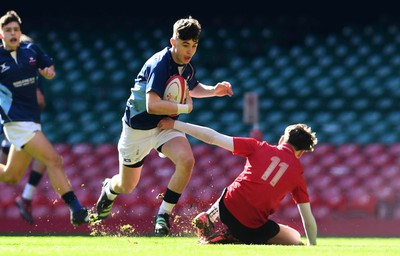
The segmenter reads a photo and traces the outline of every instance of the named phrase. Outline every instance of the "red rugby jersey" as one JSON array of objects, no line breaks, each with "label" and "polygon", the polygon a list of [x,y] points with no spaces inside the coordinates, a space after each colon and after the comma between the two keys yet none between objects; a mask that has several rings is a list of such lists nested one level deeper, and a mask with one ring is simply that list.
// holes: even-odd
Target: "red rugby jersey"
[{"label": "red rugby jersey", "polygon": [[244,169],[228,188],[224,198],[224,202],[228,210],[244,225],[251,228],[258,228],[267,222],[269,215],[275,212],[283,198],[290,192],[295,203],[304,203],[309,202],[306,182],[303,176],[303,168],[298,158],[295,157],[293,148],[288,144],[284,144],[276,146],[250,138],[244,138],[234,137],[234,155],[241,155],[247,158]]}]

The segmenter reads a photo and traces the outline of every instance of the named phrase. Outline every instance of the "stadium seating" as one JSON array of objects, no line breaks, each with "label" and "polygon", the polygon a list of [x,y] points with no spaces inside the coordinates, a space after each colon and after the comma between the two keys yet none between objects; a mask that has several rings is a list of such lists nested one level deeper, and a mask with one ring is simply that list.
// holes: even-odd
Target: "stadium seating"
[{"label": "stadium seating", "polygon": [[[384,219],[399,218],[398,194],[400,193],[400,171],[395,163],[397,158],[392,155],[398,153],[400,145],[396,144],[389,146],[379,143],[374,143],[363,147],[357,144],[350,144],[335,146],[328,144],[319,144],[313,153],[305,154],[302,160],[312,202],[313,211],[317,220],[348,218],[377,218]],[[192,217],[199,211],[206,209],[217,199],[224,188],[241,172],[244,162],[243,158],[233,155],[228,151],[211,145],[199,144],[192,147],[197,160],[192,178],[174,214],[180,217],[182,222]],[[77,195],[86,206],[93,210],[104,178],[114,176],[118,171],[118,158],[115,144],[101,144],[81,143],[76,145],[56,144],[56,148],[63,157],[66,172]],[[170,176],[174,170],[174,166],[168,159],[160,158],[156,152],[152,150],[146,161],[139,184],[132,194],[119,196],[114,208],[116,219],[120,218],[138,226],[139,230],[147,230],[146,223],[137,223],[136,218],[148,218],[149,223],[159,204]],[[40,185],[33,201],[35,219],[68,218],[68,211],[64,204],[54,192],[46,177]],[[0,217],[10,220],[15,220],[19,218],[14,202],[15,197],[21,192],[26,176],[22,182],[16,186],[1,186],[4,192],[1,207]],[[299,217],[296,208],[289,195],[283,201],[276,215],[280,220],[290,220]],[[382,160],[373,160],[376,155],[391,156]],[[354,158],[356,163],[351,163]]]},{"label": "stadium seating", "polygon": [[[390,129],[400,118],[395,108],[399,82],[396,72],[400,59],[396,52],[400,39],[395,33],[399,28],[389,22],[376,25],[354,26],[345,26],[340,30],[327,35],[300,30],[291,41],[285,42],[285,28],[253,25],[250,20],[237,26],[209,28],[203,32],[204,40],[199,46],[199,54],[195,56],[195,61],[199,62],[197,75],[199,80],[211,84],[223,80],[229,80],[234,86],[235,95],[230,98],[196,100],[196,109],[192,115],[187,116],[185,120],[209,125],[225,133],[240,135],[248,135],[249,127],[241,122],[243,109],[243,94],[248,91],[256,92],[260,98],[260,125],[268,140],[276,140],[287,123],[300,122],[310,123],[318,133],[321,140],[328,143],[339,144],[348,143],[367,144],[371,142],[394,143],[399,140],[399,128]],[[166,32],[158,28],[147,34],[143,31],[148,27],[138,28],[130,35],[124,35],[125,31],[113,30],[109,37],[101,36],[98,30],[84,31],[75,30],[64,32],[59,30],[33,31],[32,36],[40,39],[40,44],[54,57],[60,71],[57,79],[48,83],[46,89],[51,106],[43,115],[44,122],[60,123],[45,129],[53,141],[73,144],[83,142],[91,142],[95,144],[116,142],[120,128],[120,119],[135,74],[150,55],[168,44]],[[227,50],[215,52],[222,36],[230,39],[222,41]],[[266,42],[245,48],[242,43],[248,40]],[[236,125],[221,126],[218,121],[231,122]],[[272,23],[259,18],[255,24]],[[78,119],[72,117],[84,111],[85,115]],[[85,127],[76,130],[72,127]]]}]

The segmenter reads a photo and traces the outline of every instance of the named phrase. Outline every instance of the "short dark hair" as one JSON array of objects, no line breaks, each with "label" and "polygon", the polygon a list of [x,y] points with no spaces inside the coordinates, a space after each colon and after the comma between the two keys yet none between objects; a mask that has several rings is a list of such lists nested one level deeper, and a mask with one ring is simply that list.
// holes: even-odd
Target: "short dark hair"
[{"label": "short dark hair", "polygon": [[201,26],[198,20],[193,18],[190,16],[186,17],[188,18],[183,18],[176,21],[173,27],[173,36],[174,38],[178,38],[182,40],[192,40],[196,42],[198,42],[200,36],[201,30]]},{"label": "short dark hair", "polygon": [[2,28],[6,25],[12,22],[17,22],[21,27],[22,22],[21,19],[15,11],[11,10],[12,11],[7,11],[7,13],[0,18],[0,27]]},{"label": "short dark hair", "polygon": [[305,124],[293,124],[295,125],[290,125],[286,127],[284,135],[284,141],[288,143],[293,146],[296,150],[303,150],[312,152],[314,150],[314,146],[318,143],[315,132],[312,132],[311,128],[309,127]]}]

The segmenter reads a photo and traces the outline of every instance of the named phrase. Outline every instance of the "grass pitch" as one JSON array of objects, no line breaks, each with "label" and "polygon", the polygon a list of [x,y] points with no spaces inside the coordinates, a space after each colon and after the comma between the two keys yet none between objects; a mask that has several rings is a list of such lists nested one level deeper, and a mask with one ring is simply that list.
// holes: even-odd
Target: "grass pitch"
[{"label": "grass pitch", "polygon": [[193,237],[147,237],[101,236],[0,236],[0,255],[71,255],[76,256],[85,255],[105,255],[109,256],[116,255],[146,255],[155,256],[166,255],[170,256],[175,255],[215,256],[220,255],[238,256],[247,255],[266,255],[305,256],[313,255],[336,256],[358,255],[363,256],[371,255],[400,256],[400,238],[319,238],[317,246],[310,247],[302,246],[249,245],[202,245],[197,243],[197,238]]}]

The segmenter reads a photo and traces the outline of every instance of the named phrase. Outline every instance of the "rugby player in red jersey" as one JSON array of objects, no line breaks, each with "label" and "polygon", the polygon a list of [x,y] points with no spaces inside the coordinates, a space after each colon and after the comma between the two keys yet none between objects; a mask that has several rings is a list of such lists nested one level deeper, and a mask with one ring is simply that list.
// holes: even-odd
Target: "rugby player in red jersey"
[{"label": "rugby player in red jersey", "polygon": [[[243,170],[233,182],[223,191],[222,195],[210,209],[197,215],[192,222],[197,229],[200,243],[219,243],[236,242],[248,244],[270,244],[293,245],[303,245],[300,233],[291,227],[277,223],[269,218],[274,213],[285,196],[290,193],[299,210],[307,238],[307,245],[316,245],[317,225],[311,210],[310,202],[305,179],[303,175],[303,168],[299,160],[303,153],[313,151],[317,141],[315,134],[306,124],[295,124],[287,126],[277,145],[272,145],[265,141],[259,141],[253,138],[233,137],[222,134],[209,128],[166,118],[159,122],[158,126],[161,130],[168,129],[177,129],[207,143],[227,149],[235,154],[246,157],[246,163]],[[227,228],[227,233],[222,235],[214,234],[213,225],[219,218]]]}]

